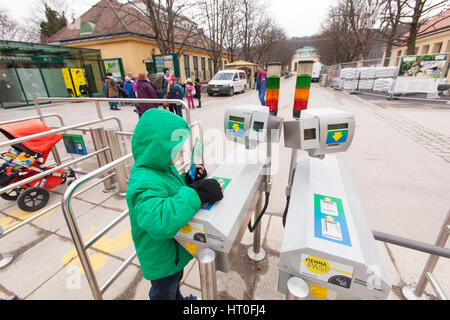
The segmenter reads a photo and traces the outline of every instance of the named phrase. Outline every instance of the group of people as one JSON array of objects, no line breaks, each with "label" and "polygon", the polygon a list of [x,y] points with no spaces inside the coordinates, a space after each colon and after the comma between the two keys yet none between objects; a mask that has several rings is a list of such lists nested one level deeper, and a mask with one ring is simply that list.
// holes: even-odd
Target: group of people
[{"label": "group of people", "polygon": [[[125,98],[156,99],[173,99],[180,100],[187,99],[189,109],[196,109],[194,99],[198,99],[198,104],[197,108],[201,108],[201,98],[202,86],[198,77],[193,84],[191,77],[184,84],[181,79],[171,74],[170,70],[166,68],[162,77],[156,74],[147,74],[143,73],[138,75],[137,80],[130,73],[123,79],[118,80],[114,78],[112,73],[108,73],[103,83],[103,90],[106,97],[115,98]],[[171,112],[183,117],[181,104],[147,103],[134,103],[136,112],[140,118],[148,109],[163,107]],[[118,107],[118,102],[109,102],[110,110],[120,110]]]}]

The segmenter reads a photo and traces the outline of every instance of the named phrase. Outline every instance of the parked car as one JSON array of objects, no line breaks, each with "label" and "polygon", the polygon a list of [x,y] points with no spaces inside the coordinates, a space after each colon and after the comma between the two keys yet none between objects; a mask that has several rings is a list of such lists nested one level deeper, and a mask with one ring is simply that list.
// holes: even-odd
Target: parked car
[{"label": "parked car", "polygon": [[319,82],[321,74],[322,64],[318,62],[316,62],[313,64],[313,68],[311,81],[314,82]]},{"label": "parked car", "polygon": [[225,94],[231,96],[236,92],[245,92],[247,88],[247,79],[245,71],[240,70],[223,70],[218,72],[208,84],[207,93],[211,96],[215,94]]}]

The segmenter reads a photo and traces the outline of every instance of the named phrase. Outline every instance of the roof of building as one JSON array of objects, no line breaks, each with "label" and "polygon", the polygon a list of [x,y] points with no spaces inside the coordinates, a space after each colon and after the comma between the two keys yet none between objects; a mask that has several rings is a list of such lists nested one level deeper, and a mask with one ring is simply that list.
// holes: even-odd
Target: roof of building
[{"label": "roof of building", "polygon": [[[65,27],[47,40],[47,43],[52,43],[59,44],[73,42],[78,42],[124,35],[133,35],[151,39],[155,39],[155,35],[149,21],[145,23],[145,16],[139,12],[136,8],[130,5],[124,5],[115,0],[101,0],[92,7],[73,23]],[[179,27],[174,27],[175,43],[202,49],[204,36]]]},{"label": "roof of building", "polygon": [[[422,38],[433,34],[445,31],[450,28],[450,9],[446,9],[446,10],[435,16],[427,21],[419,28],[418,33],[418,38]],[[400,38],[409,38],[409,32],[407,32]]]}]

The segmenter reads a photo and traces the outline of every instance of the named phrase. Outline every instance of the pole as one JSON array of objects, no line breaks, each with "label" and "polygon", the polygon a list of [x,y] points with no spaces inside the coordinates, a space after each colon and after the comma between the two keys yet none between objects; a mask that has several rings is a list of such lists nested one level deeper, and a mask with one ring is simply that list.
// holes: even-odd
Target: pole
[{"label": "pole", "polygon": [[[5,267],[11,263],[14,257],[12,256],[14,255],[2,255],[0,252],[0,269],[1,269]],[[3,235],[3,230],[0,226],[0,236]]]},{"label": "pole", "polygon": [[[265,257],[265,251],[261,246],[261,223],[258,223],[253,233],[253,246],[249,247],[247,252],[250,259],[254,261],[260,261],[264,259]],[[259,216],[262,209],[262,192],[260,189],[259,194],[259,198],[256,205],[255,209],[254,216],[255,221],[257,221],[258,216]]]},{"label": "pole", "polygon": [[[92,138],[95,150],[97,151],[104,148],[108,146],[107,140],[105,132],[103,128],[92,128],[91,131]],[[112,158],[110,152],[105,152],[97,155],[99,168],[104,166],[109,163],[112,162]],[[105,186],[104,193],[112,192],[115,188],[114,183],[115,182],[113,178],[111,178],[104,181],[104,188]],[[107,173],[108,174],[111,172]]]},{"label": "pole", "polygon": [[[419,279],[415,289],[410,286],[405,286],[402,290],[405,297],[409,300],[422,300],[426,299],[424,295],[425,288],[428,283],[428,279],[427,274],[432,273],[438,261],[439,257],[440,256],[431,254],[429,258],[421,275]],[[435,246],[444,248],[449,236],[450,212],[449,211],[435,242]]]},{"label": "pole", "polygon": [[[112,160],[116,160],[122,157],[119,139],[116,129],[110,129],[106,131],[106,136],[111,150]],[[115,168],[116,178],[118,190],[118,194],[125,197],[128,184],[127,181],[127,176],[126,172],[125,165],[122,163]]]},{"label": "pole", "polygon": [[201,284],[202,300],[217,300],[217,280],[216,275],[215,256],[215,252],[208,248],[204,248],[206,249],[201,250],[198,256],[200,278]]}]

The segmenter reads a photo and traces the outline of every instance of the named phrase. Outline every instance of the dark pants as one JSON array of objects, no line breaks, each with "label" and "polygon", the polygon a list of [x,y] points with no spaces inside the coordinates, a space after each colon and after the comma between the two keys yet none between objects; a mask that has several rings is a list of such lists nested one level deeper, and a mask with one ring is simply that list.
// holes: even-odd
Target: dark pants
[{"label": "dark pants", "polygon": [[162,279],[156,280],[151,280],[151,287],[149,292],[149,296],[150,300],[184,300],[181,294],[179,286],[181,280],[183,276],[183,269],[181,271],[171,276]]},{"label": "dark pants", "polygon": [[198,99],[198,108],[201,108],[201,97],[196,98]]},{"label": "dark pants", "polygon": [[182,110],[182,106],[181,105],[177,105],[175,106],[176,112],[176,114],[182,118],[183,118]]},{"label": "dark pants", "polygon": [[[118,102],[109,102],[110,108],[110,109],[115,110],[117,110],[118,106]],[[112,98],[118,98],[118,96],[111,96],[113,97],[109,97]]]},{"label": "dark pants", "polygon": [[262,106],[265,106],[265,99],[266,89],[264,88],[260,88],[258,92],[259,92],[259,99]]}]

